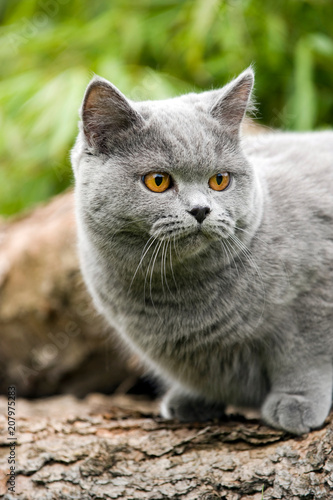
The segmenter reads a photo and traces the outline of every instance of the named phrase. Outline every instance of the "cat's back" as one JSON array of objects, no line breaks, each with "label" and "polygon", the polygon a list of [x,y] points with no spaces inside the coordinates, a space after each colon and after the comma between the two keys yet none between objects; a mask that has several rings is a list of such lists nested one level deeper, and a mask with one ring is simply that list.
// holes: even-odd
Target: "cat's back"
[{"label": "cat's back", "polygon": [[[278,261],[284,270],[288,270],[290,298],[309,293],[312,297],[310,302],[303,303],[297,299],[303,309],[312,310],[314,297],[318,300],[324,299],[325,307],[316,302],[317,310],[321,310],[321,316],[332,315],[333,299],[332,281],[333,277],[333,132],[316,132],[312,133],[268,133],[244,140],[244,151],[256,170],[265,193],[265,199],[262,222],[258,235],[260,239],[254,251],[260,254],[264,269],[269,273],[267,267]],[[261,248],[260,240],[266,242],[268,246]],[[279,282],[278,276],[274,276],[274,281]]]},{"label": "cat's back", "polygon": [[333,232],[333,131],[323,132],[291,133],[283,133],[275,132],[262,134],[243,139],[244,151],[256,170],[260,179],[268,191],[270,201],[281,217],[283,213],[293,216],[298,222],[305,219],[309,222],[318,217],[330,225],[331,233]]},{"label": "cat's back", "polygon": [[294,132],[272,132],[274,131],[243,137],[242,141],[244,150],[247,156],[259,170],[267,170],[266,175],[275,170],[282,173],[294,173],[297,177],[299,169],[305,173],[315,175],[319,171],[326,171],[329,177],[333,178],[333,131],[313,132],[306,132],[302,133]]}]

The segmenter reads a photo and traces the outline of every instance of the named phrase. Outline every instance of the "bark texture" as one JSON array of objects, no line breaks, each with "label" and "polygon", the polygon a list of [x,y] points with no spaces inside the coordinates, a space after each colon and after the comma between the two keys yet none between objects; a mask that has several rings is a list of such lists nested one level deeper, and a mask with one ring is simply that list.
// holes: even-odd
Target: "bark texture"
[{"label": "bark texture", "polygon": [[7,490],[9,448],[7,422],[7,398],[0,397],[0,493],[6,500],[125,499],[249,500],[272,499],[333,499],[333,419],[331,414],[323,428],[301,437],[294,438],[281,431],[269,429],[257,420],[247,420],[239,416],[230,416],[227,421],[203,424],[183,425],[173,421],[164,421],[156,416],[156,404],[124,396],[119,397],[94,394],[81,401],[71,396],[61,396],[36,401],[18,400],[16,407],[16,474],[15,494]]}]

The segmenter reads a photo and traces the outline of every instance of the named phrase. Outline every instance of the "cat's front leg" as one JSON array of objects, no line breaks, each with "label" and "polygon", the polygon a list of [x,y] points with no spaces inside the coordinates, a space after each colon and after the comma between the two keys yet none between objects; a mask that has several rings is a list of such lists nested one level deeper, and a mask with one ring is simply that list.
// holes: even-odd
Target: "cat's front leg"
[{"label": "cat's front leg", "polygon": [[161,406],[161,413],[164,418],[172,419],[175,418],[182,422],[205,421],[223,417],[224,413],[225,405],[221,403],[215,403],[209,402],[202,398],[185,392],[178,388],[176,389],[171,389],[164,397]]},{"label": "cat's front leg", "polygon": [[279,428],[294,434],[302,434],[307,432],[322,425],[330,410],[332,402],[332,362],[325,362],[319,367],[308,367],[302,371],[298,370],[294,371],[287,371],[283,377],[284,372],[281,368],[280,376],[273,383],[271,392],[268,395],[262,407],[262,415],[264,420],[270,425],[274,427]]}]

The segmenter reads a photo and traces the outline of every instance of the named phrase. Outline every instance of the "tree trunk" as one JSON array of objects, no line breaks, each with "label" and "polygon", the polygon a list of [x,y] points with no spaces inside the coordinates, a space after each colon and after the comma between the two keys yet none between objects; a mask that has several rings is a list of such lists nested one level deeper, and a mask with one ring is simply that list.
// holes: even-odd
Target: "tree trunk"
[{"label": "tree trunk", "polygon": [[[104,396],[95,394],[79,401],[72,396],[60,396],[37,401],[17,400],[16,405],[16,425],[15,470],[14,491],[7,490],[11,438],[7,432],[7,417],[0,417],[0,492],[6,500],[125,499],[249,500],[272,499],[333,499],[333,419],[331,414],[323,428],[301,437],[294,438],[281,431],[271,429],[260,424],[258,420],[247,420],[239,416],[229,416],[227,421],[202,424],[182,425],[173,421],[165,421],[156,416],[156,404],[127,397]],[[7,398],[0,397],[0,415],[7,415]]]}]

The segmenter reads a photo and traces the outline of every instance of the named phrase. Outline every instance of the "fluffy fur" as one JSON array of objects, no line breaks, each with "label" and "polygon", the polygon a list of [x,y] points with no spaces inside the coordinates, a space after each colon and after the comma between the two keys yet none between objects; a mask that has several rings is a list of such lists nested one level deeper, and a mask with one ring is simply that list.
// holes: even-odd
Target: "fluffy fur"
[{"label": "fluffy fur", "polygon": [[[80,257],[84,278],[97,307],[128,345],[141,356],[151,370],[164,379],[170,387],[162,403],[162,415],[183,420],[203,420],[222,415],[225,404],[260,407],[265,422],[298,435],[322,425],[332,403],[333,314],[333,133],[268,133],[243,139],[239,135],[240,125],[249,102],[254,73],[249,69],[222,89],[155,102],[131,102],[106,80],[97,77],[89,84],[82,104],[80,131],[72,156],[76,185],[76,204]],[[162,194],[149,191],[141,179],[150,172],[166,172],[172,176],[173,186]],[[230,172],[231,185],[222,193],[209,188],[208,179],[218,172]],[[209,208],[209,213],[200,224],[189,211],[198,206]]]}]

